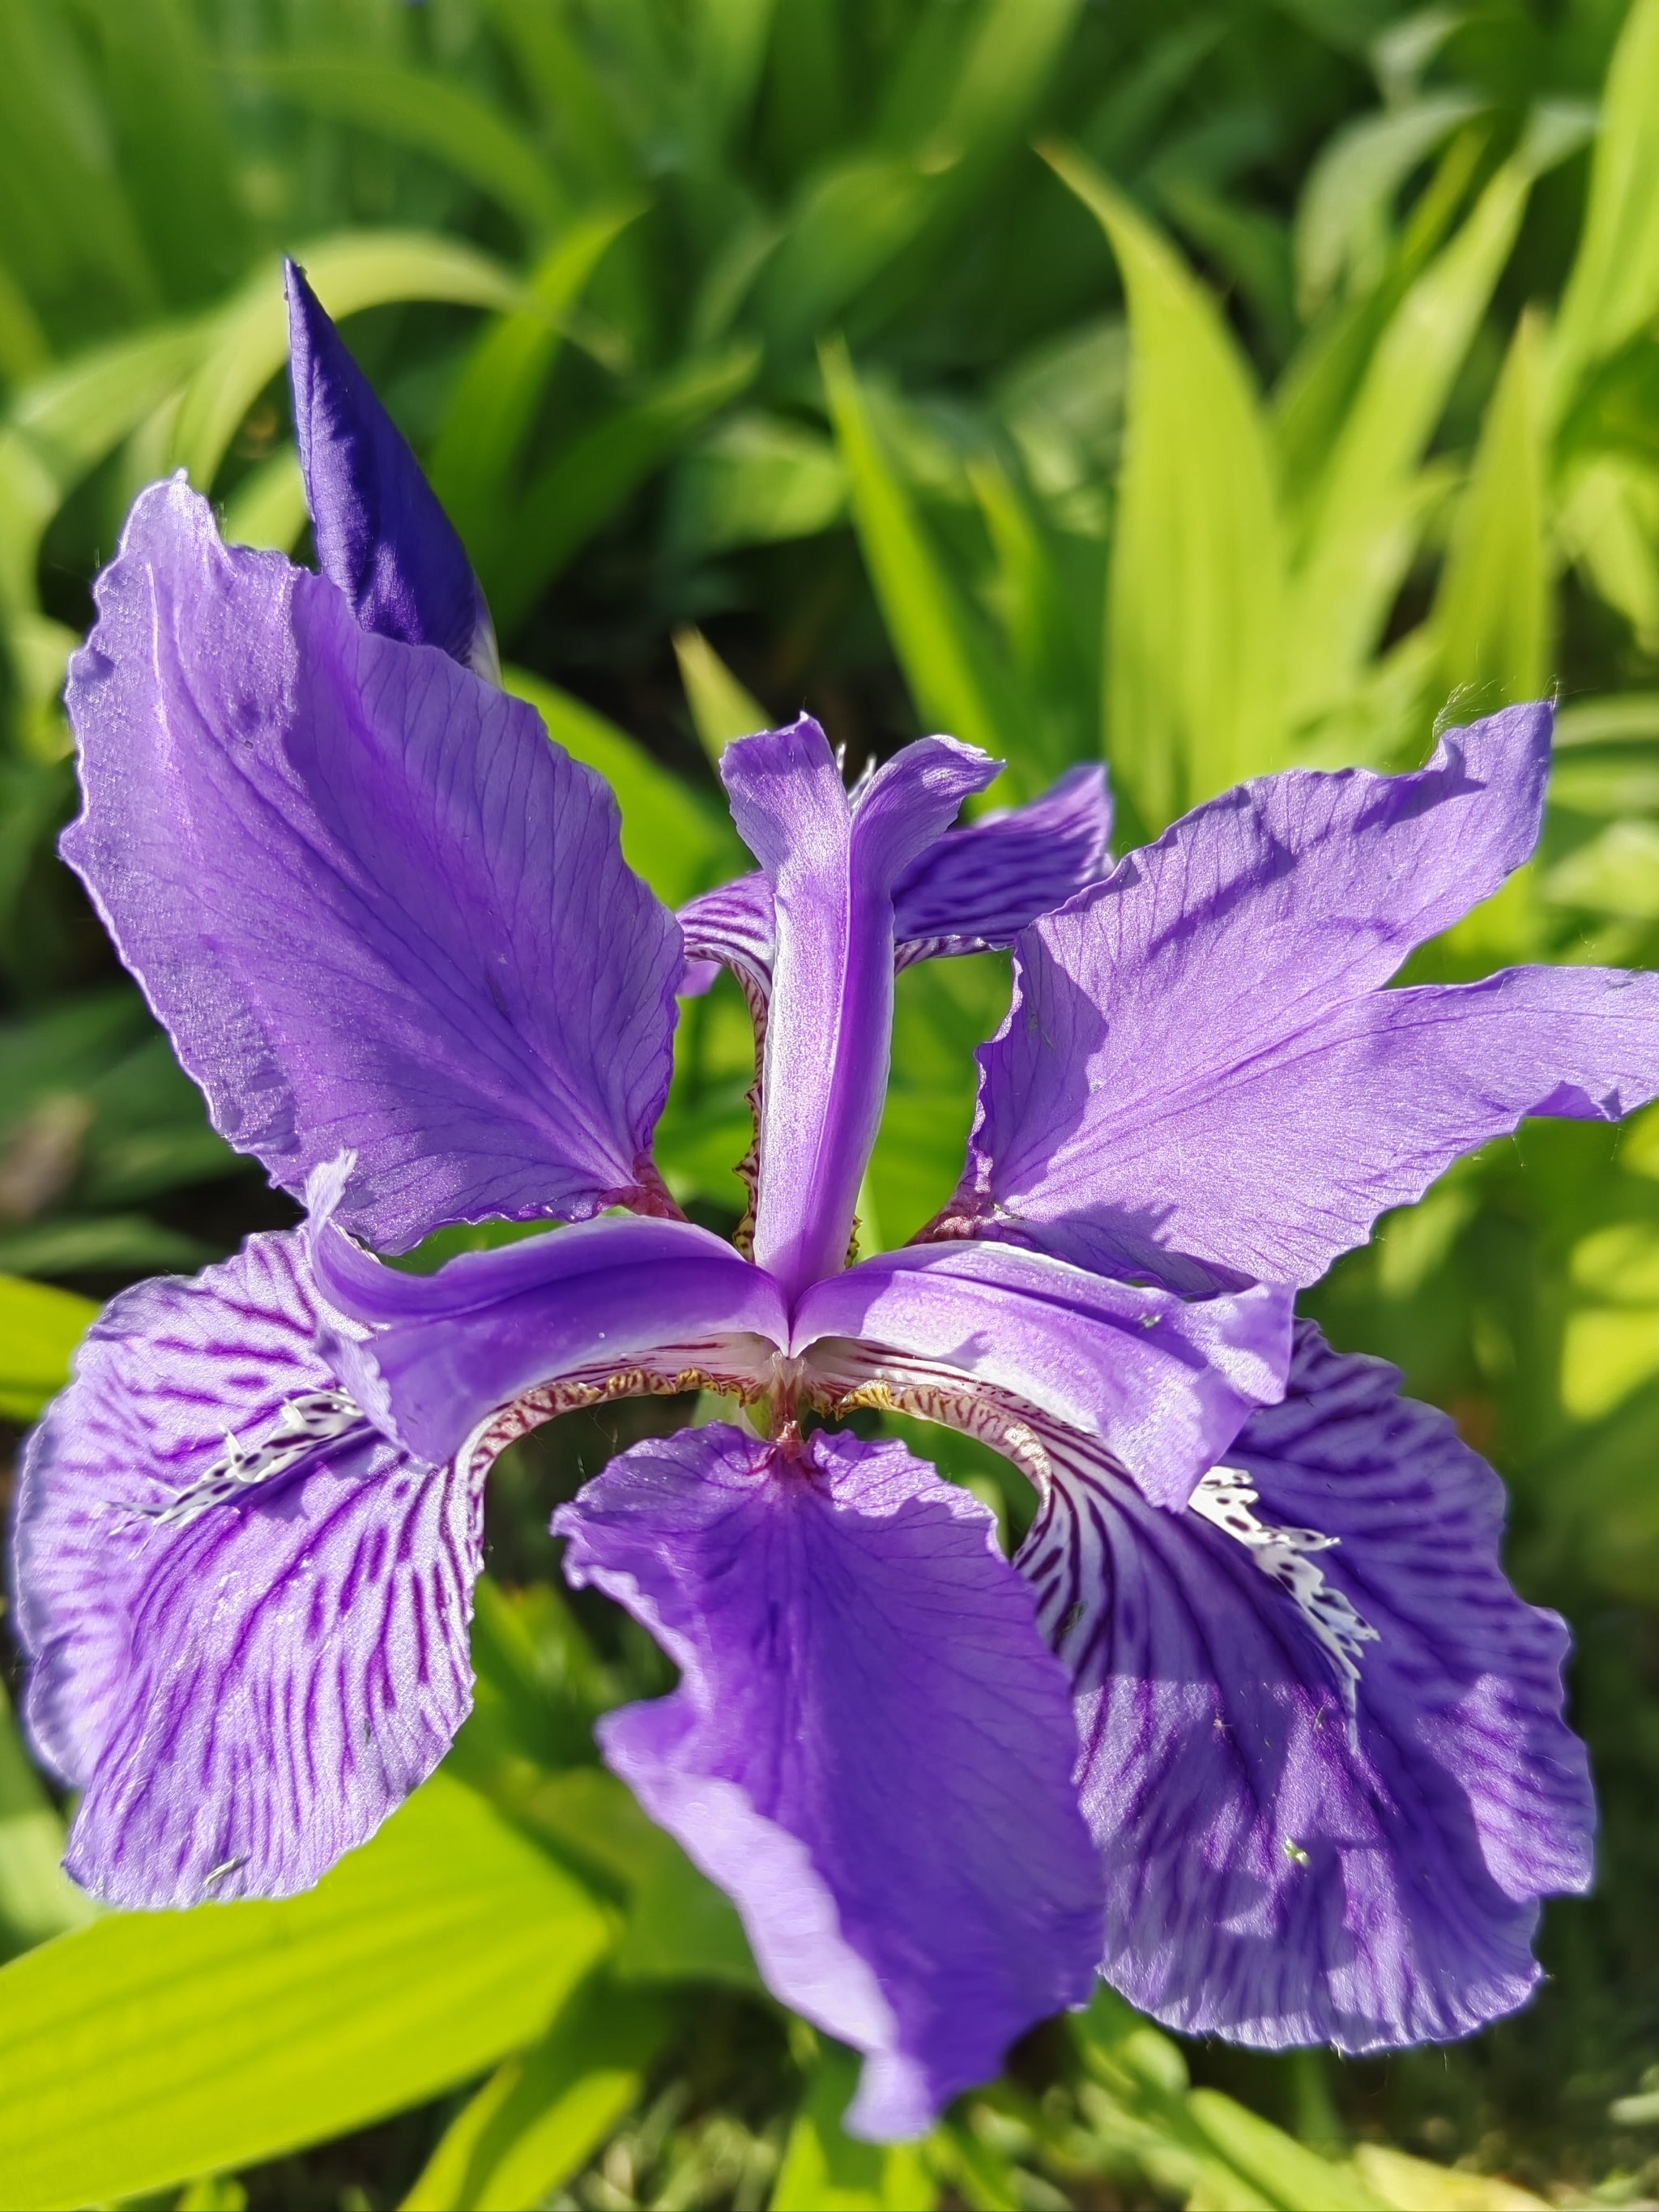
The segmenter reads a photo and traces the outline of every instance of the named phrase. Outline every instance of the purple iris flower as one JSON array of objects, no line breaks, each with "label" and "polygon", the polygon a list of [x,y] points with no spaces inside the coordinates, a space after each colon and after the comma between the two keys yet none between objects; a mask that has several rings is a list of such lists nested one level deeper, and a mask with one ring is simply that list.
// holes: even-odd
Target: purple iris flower
[{"label": "purple iris flower", "polygon": [[[1418,774],[1292,772],[1228,793],[1105,873],[1103,786],[1085,771],[1028,810],[952,826],[996,764],[944,737],[911,744],[850,791],[810,720],[730,746],[721,774],[757,873],[672,916],[622,863],[614,801],[500,690],[473,574],[403,444],[295,271],[291,282],[299,428],[323,574],[220,543],[209,507],[178,480],[138,499],[69,686],[86,804],[64,846],[226,1136],[307,1202],[307,1220],[194,1279],[147,1282],[112,1302],[26,1453],[14,1549],[33,1740],[80,1800],[67,1864],[97,1894],[134,1907],[295,1892],[366,1837],[442,1757],[471,1699],[467,1635],[487,1469],[512,1439],[563,1410],[629,1394],[717,1389],[747,1413],[629,1449],[554,1516],[570,1580],[600,1588],[646,1625],[681,1670],[677,1689],[601,1723],[603,1756],[737,1905],[771,1989],[867,2058],[850,2125],[877,2138],[914,2134],[1037,2019],[1085,2000],[1097,1971],[1162,2021],[1266,2046],[1325,2040],[1351,2052],[1467,2033],[1525,1998],[1540,1898],[1586,1886],[1593,1817],[1583,1750],[1562,1722],[1562,1623],[1520,1602],[1499,1571],[1500,1486],[1440,1414],[1401,1398],[1396,1373],[1291,1322],[1291,1295],[1459,1155],[1534,1113],[1613,1117],[1659,1091],[1659,982],[1645,974],[1525,968],[1466,988],[1385,988],[1401,962],[1525,860],[1539,832],[1551,712],[1522,707],[1448,736]],[[960,1190],[919,1241],[850,1265],[856,1199],[884,1103],[896,967],[910,958],[1012,943],[1013,1005],[981,1058],[980,1104]],[[761,1034],[752,1218],[740,1249],[684,1220],[650,1161],[688,957],[738,971]],[[906,1449],[833,1425],[857,1407],[903,1410],[981,1437],[1031,1478],[1037,1518],[1012,1563],[984,1507]],[[373,1255],[483,1218],[568,1224],[415,1277]]]}]

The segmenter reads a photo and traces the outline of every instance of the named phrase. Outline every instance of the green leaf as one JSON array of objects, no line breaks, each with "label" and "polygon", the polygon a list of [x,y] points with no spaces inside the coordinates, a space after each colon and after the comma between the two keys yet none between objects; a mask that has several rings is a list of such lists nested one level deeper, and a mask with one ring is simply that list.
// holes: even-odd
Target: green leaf
[{"label": "green leaf", "polygon": [[1185,807],[1248,775],[1279,766],[1283,757],[1282,682],[1285,645],[1283,556],[1267,437],[1249,373],[1216,307],[1171,248],[1109,183],[1075,156],[1051,149],[1046,156],[1104,227],[1124,274],[1133,347],[1129,413],[1108,592],[1105,717],[1108,752],[1148,830],[1155,830]]},{"label": "green leaf", "polygon": [[297,451],[292,441],[288,441],[250,471],[225,502],[221,522],[225,542],[290,553],[308,521],[307,496]]},{"label": "green leaf", "polygon": [[816,535],[839,522],[847,508],[847,473],[835,445],[819,432],[781,416],[745,411],[719,425],[685,457],[677,470],[673,492],[672,535],[677,549],[698,554]]},{"label": "green leaf", "polygon": [[1499,381],[1487,411],[1471,475],[1454,518],[1450,548],[1433,613],[1445,684],[1474,690],[1481,710],[1540,696],[1548,684],[1552,648],[1545,447],[1539,361],[1540,334],[1536,318],[1526,313],[1519,323]]},{"label": "green leaf", "polygon": [[[502,264],[459,241],[420,232],[381,231],[332,233],[295,251],[318,295],[337,321],[370,307],[406,301],[436,301],[498,309],[516,306],[521,295],[519,282]],[[171,439],[173,462],[185,468],[199,489],[210,489],[226,450],[252,402],[283,367],[289,355],[286,307],[279,268],[273,263],[261,267],[218,315],[211,344],[185,391]]]},{"label": "green leaf", "polygon": [[246,66],[257,80],[316,114],[368,130],[437,161],[505,209],[535,239],[556,228],[567,213],[562,194],[541,152],[501,107],[452,81],[427,70],[360,57],[288,56],[257,58]]},{"label": "green leaf", "polygon": [[1263,2191],[1268,2203],[1287,2212],[1375,2212],[1384,2203],[1351,2166],[1320,2157],[1265,2119],[1218,2092],[1197,2087],[1188,2094],[1187,2108],[1200,2133],[1231,2168]]},{"label": "green leaf", "polygon": [[1595,453],[1568,471],[1559,489],[1558,523],[1561,538],[1581,573],[1596,594],[1626,619],[1644,653],[1659,651],[1659,469],[1644,459],[1615,452]]},{"label": "green leaf", "polygon": [[[27,1759],[3,1688],[0,1685],[0,1957],[9,1958],[46,1939],[88,1923],[99,1909],[63,1872],[64,1824]],[[4,1342],[3,1321],[0,1319],[0,1342]]]},{"label": "green leaf", "polygon": [[1559,420],[1587,370],[1616,349],[1659,312],[1659,133],[1654,127],[1659,107],[1659,0],[1636,0],[1626,16],[1605,83],[1601,124],[1592,162],[1589,204],[1577,253],[1565,287],[1551,354],[1549,386],[1553,414]]},{"label": "green leaf", "polygon": [[1530,187],[1533,170],[1517,158],[1496,173],[1463,226],[1407,291],[1379,339],[1310,505],[1309,529],[1297,561],[1291,602],[1291,691],[1297,719],[1310,720],[1334,706],[1356,680],[1379,639],[1416,545],[1426,504],[1418,468],[1513,245]]},{"label": "green leaf", "polygon": [[68,1291],[11,1276],[0,1275],[0,1415],[15,1422],[31,1422],[67,1381],[74,1352],[100,1310],[94,1303]]},{"label": "green leaf", "polygon": [[666,370],[639,395],[602,418],[553,459],[530,486],[507,534],[511,557],[483,576],[502,633],[510,636],[548,584],[580,548],[687,437],[750,384],[759,364],[758,349],[744,343],[714,356],[688,359]]},{"label": "green leaf", "polygon": [[1395,198],[1410,174],[1456,127],[1479,111],[1479,102],[1462,92],[1437,92],[1346,125],[1327,143],[1309,173],[1297,207],[1294,235],[1298,301],[1304,317],[1310,318],[1345,278],[1356,292],[1369,289],[1382,279],[1389,254],[1390,222]]},{"label": "green leaf", "polygon": [[664,768],[632,738],[592,708],[524,670],[510,666],[504,671],[505,688],[536,708],[553,739],[574,757],[597,770],[617,797],[622,811],[623,857],[671,908],[749,866],[728,821],[713,799]]},{"label": "green leaf", "polygon": [[973,622],[920,520],[904,486],[883,452],[846,347],[837,341],[824,344],[820,356],[830,414],[848,472],[855,526],[875,593],[921,720],[988,751],[1006,754],[1017,744],[1020,725],[1001,696],[999,678],[975,635]]},{"label": "green leaf", "polygon": [[421,1790],[368,1845],[349,1856],[310,1893],[277,1903],[240,1902],[179,1913],[111,1914],[0,1969],[0,2201],[55,2209],[137,2193],[322,2140],[435,2094],[536,2036],[608,1947],[608,1917],[568,1875],[469,1790],[440,1775]]},{"label": "green leaf", "polygon": [[856,2087],[860,2062],[855,2053],[825,2040],[809,2080],[805,2098],[791,2129],[770,2203],[771,2212],[932,2212],[939,2195],[920,2148],[913,2144],[878,2145],[855,2140],[844,2134],[841,2121]]},{"label": "green leaf", "polygon": [[[921,232],[943,194],[943,169],[901,155],[860,153],[840,159],[808,181],[790,215],[785,237],[767,264],[757,290],[757,313],[772,349],[785,353],[809,343],[830,326]],[[945,153],[939,161],[947,163],[957,156]]]},{"label": "green leaf", "polygon": [[726,744],[734,738],[772,728],[772,718],[726,666],[699,630],[688,625],[675,631],[672,641],[692,720],[699,739],[712,763],[717,763]]},{"label": "green leaf", "polygon": [[430,474],[434,488],[477,559],[489,564],[477,549],[505,526],[504,511],[534,422],[537,408],[560,353],[567,319],[608,248],[639,210],[614,209],[589,214],[567,228],[550,246],[526,285],[524,304],[483,331],[456,379],[433,452]]},{"label": "green leaf", "polygon": [[599,1978],[589,1983],[541,2042],[505,2063],[453,2120],[404,2203],[403,2212],[517,2212],[521,2206],[541,2203],[581,2168],[638,2103],[649,2066],[669,2034],[672,2017],[659,2001]]}]

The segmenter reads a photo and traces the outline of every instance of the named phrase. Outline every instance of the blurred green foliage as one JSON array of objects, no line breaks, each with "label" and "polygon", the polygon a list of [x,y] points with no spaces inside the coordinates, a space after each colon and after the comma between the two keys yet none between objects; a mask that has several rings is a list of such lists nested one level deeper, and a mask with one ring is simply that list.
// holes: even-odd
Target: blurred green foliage
[{"label": "blurred green foliage", "polygon": [[[0,0],[0,1418],[21,1426],[54,1389],[96,1298],[152,1269],[194,1267],[287,1211],[221,1142],[51,849],[71,801],[62,674],[133,489],[183,467],[245,543],[307,550],[286,398],[277,255],[294,251],[429,465],[491,596],[513,684],[619,792],[630,861],[675,902],[742,865],[708,767],[727,738],[809,704],[855,760],[933,726],[997,750],[1015,798],[1104,751],[1127,844],[1239,776],[1296,762],[1411,764],[1443,724],[1559,686],[1560,750],[1540,857],[1413,969],[1469,979],[1513,959],[1659,961],[1659,0]],[[1659,2192],[1659,1112],[1621,1131],[1540,1125],[1458,1169],[1311,1296],[1335,1340],[1395,1357],[1510,1479],[1516,1577],[1575,1622],[1577,1715],[1593,1742],[1606,1819],[1599,1895],[1548,1919],[1549,1987],[1528,2014],[1466,2047],[1358,2067],[1178,2047],[1110,1998],[1034,2036],[922,2145],[878,2154],[841,2136],[850,2061],[763,1998],[733,1915],[594,1760],[595,1715],[667,1681],[661,1659],[597,1601],[558,1594],[547,1509],[670,1407],[569,1417],[501,1467],[476,1637],[479,1703],[444,1773],[308,1899],[162,1918],[97,1916],[55,1869],[63,1814],[0,1719],[0,2200],[235,2206],[1491,2206],[1650,2203]],[[901,981],[892,1095],[861,1206],[867,1241],[901,1241],[948,1194],[971,1110],[972,1054],[1006,1004],[1006,969],[990,958],[912,969]],[[661,1158],[681,1200],[717,1224],[736,1215],[753,1049],[742,1004],[726,984],[687,1007]],[[1029,1507],[989,1455],[913,1425],[905,1433],[1018,1517]]]}]

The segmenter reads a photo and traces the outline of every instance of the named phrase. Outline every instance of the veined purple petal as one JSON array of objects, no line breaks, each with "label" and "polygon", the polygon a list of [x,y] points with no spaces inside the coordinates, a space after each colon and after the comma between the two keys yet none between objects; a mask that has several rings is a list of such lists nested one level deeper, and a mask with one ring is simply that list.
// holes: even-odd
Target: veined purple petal
[{"label": "veined purple petal", "polygon": [[982,1052],[979,1109],[964,1187],[944,1218],[953,1228],[1036,1245],[1084,1265],[1201,1291],[1258,1279],[1306,1283],[1365,1236],[1381,1211],[1415,1198],[1452,1159],[1534,1113],[1617,1116],[1659,1091],[1659,979],[1591,969],[1516,970],[1471,988],[1382,990],[1412,945],[1448,925],[1525,858],[1535,836],[1551,710],[1517,708],[1443,739],[1428,769],[1412,775],[1288,774],[1246,785],[1195,811],[1091,892],[1034,925],[1017,943],[1015,1001],[1002,1031]]},{"label": "veined purple petal", "polygon": [[1335,1354],[1304,1324],[1285,1401],[1255,1416],[1187,1513],[1170,1516],[1084,1467],[1062,1468],[1018,1562],[1039,1590],[1042,1621],[1073,1674],[1083,1750],[1078,1778],[1108,1885],[1105,1974],[1133,2002],[1172,2026],[1268,2048],[1328,2042],[1350,2053],[1463,2035],[1522,2002],[1538,1977],[1530,1950],[1542,1895],[1587,1887],[1593,1814],[1583,1749],[1562,1721],[1563,1624],[1518,1600],[1498,1567],[1502,1488],[1440,1413],[1399,1397],[1397,1372],[1376,1361]]},{"label": "veined purple petal", "polygon": [[313,1343],[323,1316],[298,1237],[255,1237],[238,1257],[191,1281],[163,1278],[119,1295],[92,1327],[70,1384],[27,1445],[13,1543],[17,1620],[31,1667],[25,1711],[36,1747],[64,1782],[82,1790],[66,1863],[94,1893],[131,1907],[300,1891],[368,1836],[441,1759],[471,1700],[468,1630],[481,1537],[478,1495],[451,1470],[403,1455],[361,1419]]},{"label": "veined purple petal", "polygon": [[1028,1430],[1040,1459],[1048,1439],[1070,1430],[1095,1439],[1154,1504],[1181,1507],[1252,1411],[1280,1395],[1290,1354],[1291,1294],[1263,1286],[1241,1295],[1188,1303],[1163,1291],[1115,1283],[1042,1255],[988,1243],[953,1243],[890,1251],[811,1287],[797,1306],[789,1349],[848,1391],[875,1401],[884,1392],[906,1409],[969,1428],[1003,1446],[1011,1430]]},{"label": "veined purple petal", "polygon": [[1038,2019],[1087,1997],[1101,1931],[1098,1875],[1070,1784],[1076,1741],[1062,1674],[1035,1630],[1030,1591],[996,1553],[990,1516],[897,1445],[818,1432],[792,1455],[731,1427],[712,1426],[635,1447],[555,1515],[555,1531],[570,1539],[567,1577],[606,1590],[650,1630],[683,1672],[673,1694],[607,1717],[599,1728],[605,1759],[739,1907],[767,1981],[782,2000],[867,2056],[848,2128],[879,2140],[921,2134],[951,2095],[997,2071],[1010,2040]]},{"label": "veined purple petal", "polygon": [[772,884],[775,913],[772,993],[764,1041],[754,1238],[755,1256],[791,1293],[846,1263],[856,1196],[879,1120],[890,1062],[895,950],[893,896],[902,874],[953,819],[963,799],[991,779],[997,765],[973,749],[939,737],[907,745],[849,797],[822,730],[807,717],[787,729],[733,742],[720,766],[737,827]]},{"label": "veined purple petal", "polygon": [[776,1283],[713,1234],[684,1222],[629,1218],[587,1223],[490,1251],[459,1255],[430,1278],[404,1274],[374,1262],[327,1224],[325,1206],[312,1232],[316,1275],[331,1304],[369,1333],[330,1348],[349,1388],[385,1430],[423,1458],[488,1463],[511,1437],[558,1412],[604,1397],[697,1388],[702,1380],[744,1392],[763,1388],[788,1334],[787,1310]]},{"label": "veined purple petal", "polygon": [[488,1216],[581,1218],[611,1202],[659,1202],[646,1148],[667,1088],[681,944],[678,926],[622,862],[616,805],[599,779],[550,744],[535,714],[434,652],[360,629],[335,587],[273,556],[224,548],[206,504],[179,480],[142,494],[99,592],[100,621],[72,666],[67,700],[80,744],[85,809],[62,843],[228,1139],[297,1193],[313,1168],[349,1147],[358,1159],[341,1220],[375,1243],[401,1249],[445,1222]]},{"label": "veined purple petal", "polygon": [[295,262],[285,264],[295,425],[321,572],[341,589],[362,627],[408,643],[434,645],[493,684],[501,681],[495,641],[484,598],[458,536],[414,457]]},{"label": "veined purple petal", "polygon": [[[1103,769],[1086,765],[1070,771],[1041,798],[1019,809],[989,813],[962,829],[947,830],[913,861],[896,886],[894,902],[897,964],[902,968],[923,958],[963,954],[1006,945],[1036,916],[1060,905],[1100,876],[1111,823],[1110,800]],[[774,930],[771,885],[758,872],[698,896],[680,915],[691,956],[725,963],[763,1000],[769,992]],[[689,993],[708,988],[701,969],[681,988]]]}]

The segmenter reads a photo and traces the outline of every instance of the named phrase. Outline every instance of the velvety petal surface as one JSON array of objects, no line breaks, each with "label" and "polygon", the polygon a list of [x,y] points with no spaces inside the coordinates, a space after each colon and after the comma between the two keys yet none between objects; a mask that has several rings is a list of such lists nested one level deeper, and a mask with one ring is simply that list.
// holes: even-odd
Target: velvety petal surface
[{"label": "velvety petal surface", "polygon": [[613,1201],[657,1203],[646,1146],[667,1088],[681,941],[676,923],[621,860],[617,806],[599,779],[550,744],[535,714],[436,653],[362,630],[335,586],[272,556],[224,548],[206,504],[179,480],[142,494],[99,592],[100,623],[72,666],[67,702],[80,744],[84,809],[62,844],[228,1139],[297,1193],[311,1169],[349,1147],[357,1162],[340,1218],[373,1243],[402,1249],[444,1222],[488,1216],[581,1218]]},{"label": "velvety petal surface", "polygon": [[[702,1378],[742,1391],[763,1385],[787,1334],[787,1311],[775,1281],[715,1236],[685,1222],[629,1218],[593,1222],[491,1250],[459,1255],[428,1278],[387,1269],[351,1244],[324,1219],[313,1229],[315,1273],[332,1304],[369,1333],[330,1344],[331,1353],[357,1400],[413,1452],[432,1460],[493,1458],[508,1436],[556,1412],[605,1396],[700,1388]],[[501,1412],[505,1430],[488,1419]]]},{"label": "velvety petal surface", "polygon": [[[1068,772],[1045,795],[1021,808],[988,814],[963,828],[945,830],[910,864],[894,890],[894,923],[898,964],[1005,945],[1036,917],[1063,903],[1101,874],[1112,817],[1104,769],[1085,765]],[[769,991],[774,933],[772,891],[766,875],[757,872],[700,896],[680,912],[689,952],[702,961],[723,961],[763,999]],[[698,969],[684,988],[706,989],[708,978]]]},{"label": "velvety petal surface", "polygon": [[207,1898],[284,1894],[309,1887],[343,1851],[362,1842],[441,1759],[471,1700],[468,1626],[480,1553],[479,1497],[453,1474],[405,1456],[362,1420],[313,1344],[322,1315],[299,1237],[257,1237],[238,1257],[191,1281],[162,1278],[120,1294],[92,1327],[69,1386],[26,1447],[13,1545],[17,1625],[31,1664],[25,1711],[35,1746],[65,1783],[82,1790],[66,1864],[97,1895],[128,1906],[189,1905]]},{"label": "velvety petal surface", "polygon": [[988,1421],[1027,1425],[1039,1442],[1068,1430],[1095,1439],[1155,1504],[1180,1507],[1253,1410],[1280,1395],[1291,1352],[1291,1294],[1263,1286],[1236,1296],[1188,1303],[1164,1291],[1116,1283],[1042,1255],[988,1243],[952,1243],[887,1252],[811,1287],[797,1304],[789,1349],[855,1394],[877,1400],[884,1389],[908,1409],[981,1430]]},{"label": "velvety petal surface", "polygon": [[1350,2053],[1466,2034],[1522,2002],[1538,1978],[1530,1948],[1542,1895],[1588,1886],[1593,1814],[1583,1749],[1562,1721],[1563,1624],[1519,1601],[1498,1566],[1502,1487],[1440,1413],[1399,1397],[1397,1371],[1373,1360],[1336,1354],[1305,1324],[1285,1402],[1257,1414],[1185,1513],[1160,1513],[1120,1482],[1063,1469],[1019,1561],[1039,1592],[1042,1620],[1075,1677],[1082,1802],[1100,1850],[1109,1903],[1103,1972],[1132,2002],[1172,2026],[1267,2047],[1328,2042]]},{"label": "velvety petal surface", "polygon": [[1010,2040],[1038,2019],[1087,1997],[1100,1937],[1099,1879],[1070,1782],[1076,1741],[1062,1672],[1036,1632],[1030,1590],[997,1553],[989,1513],[897,1445],[818,1432],[793,1455],[731,1427],[712,1426],[635,1447],[556,1515],[570,1580],[605,1589],[647,1627],[683,1673],[669,1697],[609,1715],[599,1726],[605,1759],[738,1905],[767,1981],[782,2000],[867,2056],[848,2127],[878,2140],[922,2133],[949,2096],[997,2071]]},{"label": "velvety petal surface", "polygon": [[1381,1211],[1414,1199],[1452,1159],[1535,1113],[1616,1117],[1659,1091],[1659,978],[1594,969],[1518,969],[1471,987],[1382,990],[1412,946],[1449,924],[1527,856],[1535,836],[1547,748],[1549,708],[1516,708],[1443,738],[1428,768],[1411,776],[1294,772],[1246,785],[1197,810],[1066,909],[1037,921],[1017,943],[1015,1000],[1006,1027],[982,1053],[979,1113],[953,1224],[1050,1249],[1084,1265],[1202,1290],[1257,1278],[1306,1284],[1365,1236]]},{"label": "velvety petal surface", "polygon": [[772,884],[775,923],[770,1006],[764,1036],[754,1234],[754,1256],[792,1292],[846,1263],[858,1190],[876,1133],[890,1066],[895,957],[894,890],[908,867],[952,822],[964,798],[992,779],[998,767],[983,754],[945,738],[923,738],[904,748],[849,795],[822,730],[808,717],[786,729],[733,742],[720,763],[737,827]]},{"label": "velvety petal surface", "polygon": [[290,368],[296,438],[321,572],[341,589],[362,627],[405,642],[434,645],[490,681],[499,683],[499,660],[488,609],[461,543],[414,457],[296,264],[289,260],[285,270],[290,338]]}]

